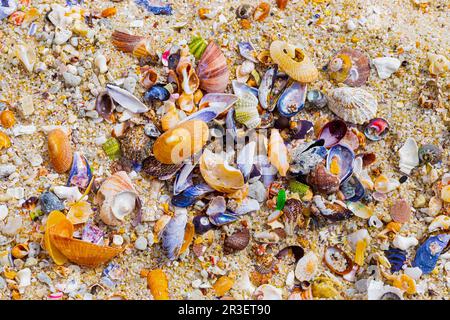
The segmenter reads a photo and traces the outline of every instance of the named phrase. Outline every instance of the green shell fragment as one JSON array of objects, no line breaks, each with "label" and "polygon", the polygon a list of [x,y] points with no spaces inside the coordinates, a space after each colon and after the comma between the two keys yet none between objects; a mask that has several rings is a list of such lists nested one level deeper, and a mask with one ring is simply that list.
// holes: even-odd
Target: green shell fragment
[{"label": "green shell fragment", "polygon": [[199,36],[195,36],[197,37],[193,37],[191,41],[188,46],[189,46],[189,50],[192,55],[197,59],[200,59],[202,56],[207,46],[207,42],[201,37]]},{"label": "green shell fragment", "polygon": [[285,206],[286,198],[286,191],[284,189],[280,189],[277,196],[276,210],[283,210],[284,206]]},{"label": "green shell fragment", "polygon": [[120,145],[119,141],[115,138],[114,137],[110,137],[102,146],[102,147],[105,152],[111,160],[115,160],[119,158],[120,158],[121,154]]},{"label": "green shell fragment", "polygon": [[300,196],[301,197],[305,196],[308,191],[309,191],[310,187],[307,185],[295,180],[289,182],[289,191],[293,192],[294,193],[298,193]]}]

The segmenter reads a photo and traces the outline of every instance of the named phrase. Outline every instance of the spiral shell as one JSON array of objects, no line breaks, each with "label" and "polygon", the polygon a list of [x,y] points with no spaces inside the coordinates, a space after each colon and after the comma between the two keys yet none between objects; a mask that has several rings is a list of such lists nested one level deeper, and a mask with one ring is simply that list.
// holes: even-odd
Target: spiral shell
[{"label": "spiral shell", "polygon": [[68,171],[71,167],[72,162],[73,158],[73,153],[68,136],[67,136],[63,130],[59,129],[55,129],[50,131],[48,135],[48,148],[50,161],[52,164],[56,172],[61,173]]},{"label": "spiral shell", "polygon": [[280,66],[280,68],[294,80],[303,83],[309,83],[315,81],[318,77],[318,71],[309,57],[302,49],[283,41],[273,41],[270,47],[270,55],[273,61]]},{"label": "spiral shell", "polygon": [[376,117],[378,103],[375,97],[364,89],[348,87],[340,87],[342,88],[337,88],[331,91],[329,95],[329,109],[345,121],[357,124],[362,124]]},{"label": "spiral shell", "polygon": [[330,78],[338,83],[343,83],[353,87],[358,87],[364,85],[367,81],[370,74],[369,58],[361,51],[349,48],[345,48],[336,54],[330,62],[328,66],[330,73]]},{"label": "spiral shell", "polygon": [[252,94],[248,92],[242,92],[238,100],[235,105],[235,117],[236,121],[244,125],[249,129],[253,129],[259,126],[261,122],[261,119],[259,115],[257,107],[258,105],[258,99]]}]

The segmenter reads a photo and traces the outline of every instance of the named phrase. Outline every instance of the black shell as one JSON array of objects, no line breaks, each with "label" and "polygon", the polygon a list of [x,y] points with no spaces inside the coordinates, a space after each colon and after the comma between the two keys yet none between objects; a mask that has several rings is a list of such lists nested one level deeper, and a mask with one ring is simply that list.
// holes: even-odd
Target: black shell
[{"label": "black shell", "polygon": [[65,207],[61,200],[53,193],[48,191],[45,191],[40,197],[39,201],[41,208],[41,209],[44,214],[48,214],[53,211],[60,211],[64,210]]}]

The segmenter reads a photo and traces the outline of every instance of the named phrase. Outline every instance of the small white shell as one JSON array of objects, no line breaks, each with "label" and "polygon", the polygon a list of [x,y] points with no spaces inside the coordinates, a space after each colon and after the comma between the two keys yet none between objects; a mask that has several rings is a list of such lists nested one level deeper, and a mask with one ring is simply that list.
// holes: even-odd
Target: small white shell
[{"label": "small white shell", "polygon": [[98,54],[94,59],[94,64],[97,70],[102,74],[106,73],[108,70],[107,61],[105,56],[101,54]]},{"label": "small white shell", "polygon": [[143,113],[148,111],[148,107],[144,104],[136,97],[126,90],[116,86],[109,84],[106,87],[108,93],[114,101],[127,110],[133,113]]},{"label": "small white shell", "polygon": [[253,295],[256,300],[282,300],[282,290],[273,286],[269,284],[263,284],[257,288],[253,294]]},{"label": "small white shell", "polygon": [[59,199],[68,200],[69,202],[73,202],[77,201],[83,196],[79,191],[78,187],[74,186],[73,187],[59,186],[54,186],[53,191]]},{"label": "small white shell", "polygon": [[298,262],[295,269],[295,277],[300,281],[308,281],[312,280],[315,276],[318,270],[319,262],[319,260],[315,254],[311,251],[310,251],[301,258]]},{"label": "small white shell", "polygon": [[125,217],[133,212],[135,208],[137,196],[135,192],[126,191],[116,194],[113,198],[111,204],[111,211],[114,216],[119,220],[123,221]]},{"label": "small white shell", "polygon": [[34,64],[36,63],[37,59],[34,48],[24,45],[18,45],[15,52],[16,56],[28,72],[33,72]]},{"label": "small white shell", "polygon": [[445,57],[446,56],[429,53],[428,55],[429,65],[429,72],[433,75],[439,75],[446,72],[450,69],[450,61]]},{"label": "small white shell", "polygon": [[242,291],[246,294],[250,296],[254,291],[255,293],[255,288],[251,282],[249,276],[248,272],[244,271],[245,272],[242,272],[235,285],[235,288],[238,290]]},{"label": "small white shell", "polygon": [[388,78],[400,68],[401,62],[399,59],[390,57],[384,57],[380,58],[377,58],[372,61],[377,71],[378,75],[381,79],[386,79]]},{"label": "small white shell", "polygon": [[331,91],[329,95],[329,109],[345,121],[357,124],[362,124],[376,117],[378,103],[375,97],[365,90],[361,88],[345,87],[337,88]]},{"label": "small white shell", "polygon": [[8,215],[8,208],[5,204],[1,204],[0,207],[0,221],[4,220]]},{"label": "small white shell", "polygon": [[414,167],[418,166],[419,164],[418,146],[416,142],[413,138],[408,138],[403,146],[399,150],[400,161],[399,162],[400,171],[404,173],[409,175]]},{"label": "small white shell", "polygon": [[428,228],[428,229],[430,233],[439,230],[448,230],[450,227],[450,217],[445,215],[439,215],[432,221]]},{"label": "small white shell", "polygon": [[382,296],[386,293],[391,292],[397,295],[403,300],[403,293],[400,289],[387,285],[383,285],[385,284],[381,281],[371,280],[368,285],[367,292],[368,296],[368,300],[380,300]]},{"label": "small white shell", "polygon": [[419,279],[423,272],[422,271],[419,267],[407,267],[406,269],[405,267],[404,273],[410,277],[414,280],[419,280]]},{"label": "small white shell", "polygon": [[393,241],[393,243],[394,247],[395,247],[402,250],[406,250],[411,247],[415,246],[418,244],[418,240],[414,237],[404,237],[400,235],[396,235]]},{"label": "small white shell", "polygon": [[30,285],[31,285],[31,271],[29,268],[25,268],[16,273],[16,277],[19,283],[19,290],[22,289],[22,290],[26,287]]}]

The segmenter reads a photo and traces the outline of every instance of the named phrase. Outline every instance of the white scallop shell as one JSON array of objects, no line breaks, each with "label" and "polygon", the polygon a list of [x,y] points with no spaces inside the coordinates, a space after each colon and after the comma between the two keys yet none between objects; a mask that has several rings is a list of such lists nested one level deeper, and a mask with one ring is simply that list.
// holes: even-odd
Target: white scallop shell
[{"label": "white scallop shell", "polygon": [[400,171],[404,173],[409,175],[414,167],[418,166],[419,164],[418,146],[416,142],[413,138],[408,138],[403,146],[399,150],[400,161],[399,162]]},{"label": "white scallop shell", "polygon": [[329,95],[329,109],[345,121],[358,124],[363,124],[376,116],[377,110],[377,99],[371,94],[362,88],[344,87],[338,88],[331,91]]},{"label": "white scallop shell", "polygon": [[317,257],[314,253],[310,251],[301,258],[298,262],[295,269],[295,277],[300,281],[308,281],[312,280],[315,276],[318,270],[319,263],[319,259]]}]

